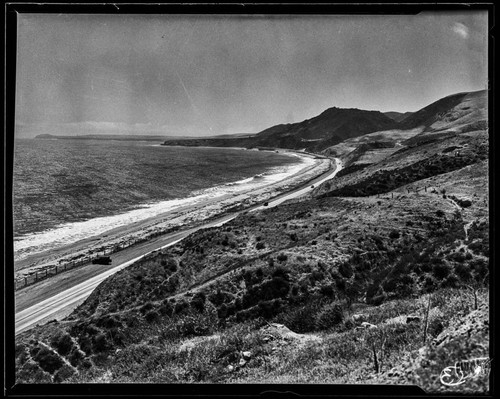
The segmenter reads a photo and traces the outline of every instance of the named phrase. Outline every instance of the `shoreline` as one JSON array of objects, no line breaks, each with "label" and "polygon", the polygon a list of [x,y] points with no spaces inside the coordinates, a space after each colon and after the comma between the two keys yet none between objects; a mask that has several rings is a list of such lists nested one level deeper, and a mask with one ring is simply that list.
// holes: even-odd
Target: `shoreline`
[{"label": "shoreline", "polygon": [[23,278],[56,265],[81,260],[90,262],[90,257],[98,254],[115,252],[118,247],[118,252],[139,242],[144,242],[153,238],[179,229],[201,224],[226,213],[233,209],[242,210],[280,195],[297,187],[323,174],[334,167],[330,158],[319,155],[287,150],[279,150],[280,154],[309,159],[302,162],[302,167],[294,173],[288,175],[278,181],[265,182],[257,188],[253,187],[237,192],[206,198],[199,202],[180,206],[174,209],[137,221],[113,228],[102,233],[92,236],[52,249],[33,254],[14,262],[16,280]]}]

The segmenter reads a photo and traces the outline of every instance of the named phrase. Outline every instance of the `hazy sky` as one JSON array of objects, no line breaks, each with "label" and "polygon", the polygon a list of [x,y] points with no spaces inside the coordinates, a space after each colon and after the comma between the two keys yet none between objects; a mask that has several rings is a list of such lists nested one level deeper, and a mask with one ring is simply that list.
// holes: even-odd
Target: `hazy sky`
[{"label": "hazy sky", "polygon": [[61,125],[66,127],[107,128],[131,126],[139,132],[161,131],[167,134],[201,135],[260,131],[274,124],[296,122],[312,117],[333,106],[385,111],[415,111],[445,96],[459,92],[484,89],[487,85],[487,12],[424,13],[414,16],[271,16],[73,15],[21,14],[19,21],[16,105],[16,123],[23,125]]}]

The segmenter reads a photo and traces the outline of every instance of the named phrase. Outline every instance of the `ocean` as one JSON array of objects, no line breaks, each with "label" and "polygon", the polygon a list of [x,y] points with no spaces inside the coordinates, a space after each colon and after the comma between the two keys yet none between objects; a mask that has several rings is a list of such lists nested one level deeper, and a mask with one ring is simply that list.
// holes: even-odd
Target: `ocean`
[{"label": "ocean", "polygon": [[93,140],[67,139],[17,139],[15,143],[13,185],[14,247],[16,261],[29,255],[105,232],[110,229],[147,218],[206,198],[233,192],[237,186],[251,187],[261,184],[259,177],[278,177],[296,168],[301,162],[300,158],[264,151],[251,151],[236,149],[197,147],[167,147],[154,142],[141,141]]}]

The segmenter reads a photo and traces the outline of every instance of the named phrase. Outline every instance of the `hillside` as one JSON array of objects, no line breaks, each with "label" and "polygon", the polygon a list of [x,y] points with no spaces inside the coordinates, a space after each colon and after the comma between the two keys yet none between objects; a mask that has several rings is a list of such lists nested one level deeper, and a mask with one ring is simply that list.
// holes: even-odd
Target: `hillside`
[{"label": "hillside", "polygon": [[[422,136],[445,135],[451,133],[463,133],[488,129],[487,90],[482,91],[461,93],[449,96],[435,102],[404,119],[400,124],[400,128],[405,129],[410,129],[420,127],[424,128],[423,132],[414,139],[423,140]],[[409,144],[413,143],[415,141],[410,141]]]},{"label": "hillside", "polygon": [[251,148],[255,147],[300,149],[317,152],[351,137],[356,137],[376,131],[390,129],[396,126],[397,122],[377,111],[367,111],[356,109],[345,109],[333,107],[313,118],[298,123],[277,125],[264,130],[251,137],[225,139],[221,138],[214,138],[183,140],[166,140],[163,145],[204,146],[239,147]]},{"label": "hillside", "polygon": [[298,123],[275,125],[253,136],[239,137],[223,137],[184,139],[167,139],[163,145],[202,146],[236,147],[253,148],[257,147],[270,148],[289,148],[317,152],[328,151],[331,147],[350,139],[361,137],[374,132],[393,131],[405,132],[419,130],[416,140],[423,140],[430,135],[455,133],[468,131],[483,130],[487,128],[487,92],[483,91],[467,93],[460,93],[448,96],[433,103],[414,113],[409,112],[403,113],[370,111],[355,109],[347,109],[332,107],[317,116]]},{"label": "hillside", "polygon": [[396,121],[396,122],[400,122],[412,114],[412,112],[407,112],[403,113],[399,112],[385,112],[384,114],[390,118]]},{"label": "hillside", "polygon": [[[18,335],[16,345],[16,368],[18,382],[75,382],[253,383],[418,384],[430,392],[452,392],[485,393],[489,382],[479,375],[459,388],[448,388],[439,383],[440,370],[456,362],[489,355],[488,295],[489,267],[489,143],[486,129],[461,130],[464,123],[469,126],[485,114],[475,93],[451,102],[442,117],[432,117],[432,123],[406,129],[389,127],[330,146],[324,152],[341,157],[347,167],[336,178],[318,187],[311,197],[258,212],[243,214],[221,227],[201,230],[175,245],[143,259],[109,278],[63,322],[53,322]],[[413,140],[444,122],[450,111],[461,115],[447,124],[448,134]],[[276,127],[262,135],[287,138],[284,127]],[[332,109],[320,119],[338,120],[341,111]],[[315,138],[321,134],[311,129],[306,137]],[[461,113],[466,102],[472,107]]]}]

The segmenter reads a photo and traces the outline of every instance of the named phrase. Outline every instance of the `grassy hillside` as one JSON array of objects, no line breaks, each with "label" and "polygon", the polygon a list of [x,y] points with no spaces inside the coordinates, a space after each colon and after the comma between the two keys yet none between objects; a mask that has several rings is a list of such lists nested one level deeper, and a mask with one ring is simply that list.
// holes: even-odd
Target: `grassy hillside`
[{"label": "grassy hillside", "polygon": [[422,133],[421,127],[408,131],[382,131],[346,141],[328,150],[342,157],[347,166],[339,177],[319,187],[311,198],[254,213],[243,214],[221,227],[200,230],[174,246],[149,256],[108,278],[65,321],[49,323],[18,335],[16,349],[16,371],[19,382],[69,382],[350,383],[418,384],[430,392],[487,392],[488,380],[478,377],[457,388],[447,388],[438,381],[441,370],[457,361],[489,356],[488,294],[489,268],[488,136],[486,131],[461,132],[408,143],[408,139]]},{"label": "grassy hillside", "polygon": [[409,129],[422,126],[430,130],[438,130],[452,123],[456,125],[457,120],[462,118],[469,119],[469,122],[475,122],[479,120],[487,118],[486,112],[487,102],[487,91],[483,91],[459,93],[445,97],[427,106],[404,119],[401,124],[401,128]]},{"label": "grassy hillside", "polygon": [[[465,166],[475,164],[488,158],[488,137],[485,131],[469,135],[460,135],[442,139],[435,139],[424,144],[411,147],[404,147],[387,153],[377,162],[372,159],[361,162],[362,156],[366,156],[366,144],[359,146],[346,157],[348,166],[337,179],[326,183],[316,191],[318,195],[329,196],[362,196],[386,193],[398,187],[437,175],[460,169]],[[414,188],[424,189],[427,184],[421,183]],[[375,148],[372,142],[371,149]],[[380,149],[377,154],[380,156]]]},{"label": "grassy hillside", "polygon": [[[221,228],[201,231],[169,250],[133,265],[104,282],[68,320],[35,329],[20,336],[18,342],[18,378],[22,381],[99,381],[105,373],[110,381],[214,382],[223,381],[256,382],[266,374],[269,382],[293,382],[301,374],[299,381],[368,382],[377,376],[364,334],[373,334],[358,328],[351,315],[363,312],[367,321],[380,327],[377,333],[386,335],[387,353],[380,373],[398,365],[401,356],[422,346],[423,322],[385,326],[386,319],[424,313],[417,299],[427,293],[462,297],[463,314],[473,310],[474,302],[466,285],[482,287],[488,270],[488,223],[484,192],[477,191],[478,198],[469,214],[460,211],[453,203],[439,195],[398,194],[395,198],[324,198],[305,204],[292,204],[251,216],[243,216]],[[429,329],[429,338],[434,337],[449,325],[451,314],[456,314],[457,306],[439,309],[439,316]],[[297,335],[290,343],[284,338],[266,338],[268,322],[280,323]],[[248,350],[253,353],[247,364],[240,365],[241,353]],[[479,164],[473,172],[480,176],[485,170],[485,164]],[[314,364],[314,373],[308,368]]]}]

